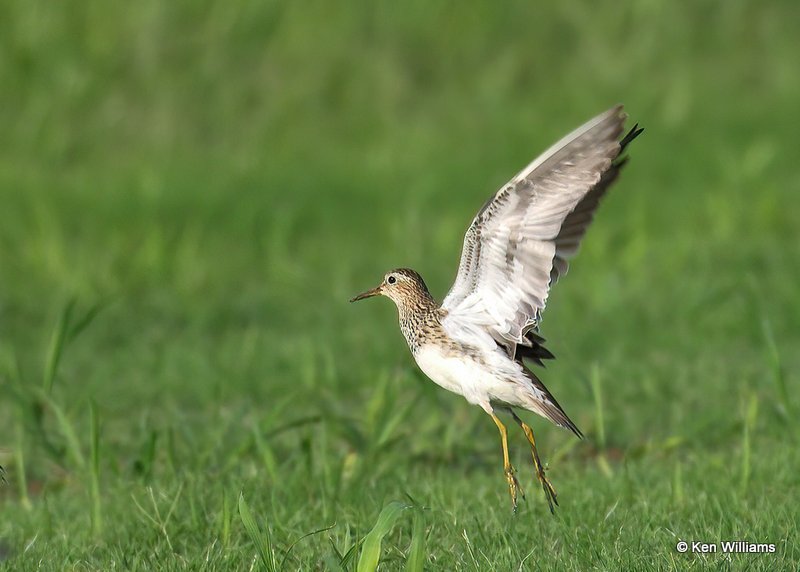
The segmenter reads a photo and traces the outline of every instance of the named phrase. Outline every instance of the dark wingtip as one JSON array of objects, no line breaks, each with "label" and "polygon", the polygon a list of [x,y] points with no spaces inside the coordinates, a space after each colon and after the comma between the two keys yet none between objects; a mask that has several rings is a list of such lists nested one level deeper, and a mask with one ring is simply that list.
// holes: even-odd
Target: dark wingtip
[{"label": "dark wingtip", "polygon": [[[565,429],[567,429],[577,436],[579,439],[584,440],[584,435],[577,426],[561,408],[559,405],[558,409],[561,414],[558,418],[556,424]],[[552,400],[557,404],[554,399]]]},{"label": "dark wingtip", "polygon": [[637,137],[644,131],[644,128],[640,128],[637,122],[631,129],[623,138],[620,142],[620,153]]},{"label": "dark wingtip", "polygon": [[555,359],[555,355],[543,346],[545,339],[531,330],[525,334],[528,345],[524,345],[520,344],[516,346],[516,358],[521,359],[523,358],[531,361],[541,367],[545,367],[543,360]]},{"label": "dark wingtip", "polygon": [[569,421],[569,426],[568,424],[566,428],[567,428],[573,432],[580,440],[584,440],[584,435],[572,421],[568,419]]}]

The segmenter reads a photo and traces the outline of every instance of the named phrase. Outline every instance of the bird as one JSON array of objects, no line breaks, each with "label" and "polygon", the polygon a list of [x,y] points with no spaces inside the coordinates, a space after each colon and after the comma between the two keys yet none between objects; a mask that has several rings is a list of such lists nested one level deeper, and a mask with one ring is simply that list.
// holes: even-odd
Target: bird
[{"label": "bird", "polygon": [[387,272],[378,286],[353,297],[351,303],[378,295],[390,298],[397,306],[400,328],[419,368],[435,383],[485,410],[500,431],[504,472],[514,513],[524,494],[509,456],[507,429],[496,413],[507,413],[523,431],[530,447],[536,476],[541,485],[551,513],[558,504],[557,494],[545,472],[531,427],[518,416],[516,409],[531,411],[583,438],[582,433],[526,362],[541,366],[555,355],[546,349],[538,330],[551,287],[567,272],[569,260],[575,255],[600,202],[628,160],[623,151],[644,130],[637,124],[622,137],[627,114],[619,104],[579,126],[541,154],[490,197],[473,219],[466,232],[455,282],[439,305],[418,272],[404,267]]}]

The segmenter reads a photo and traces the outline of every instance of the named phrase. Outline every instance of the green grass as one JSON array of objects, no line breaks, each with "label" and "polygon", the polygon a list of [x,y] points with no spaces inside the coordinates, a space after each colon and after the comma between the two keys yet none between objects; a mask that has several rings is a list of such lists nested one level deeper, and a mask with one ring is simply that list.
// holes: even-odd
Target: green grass
[{"label": "green grass", "polygon": [[[793,2],[640,3],[458,4],[352,2],[344,9],[322,2],[49,3],[11,0],[0,7],[0,466],[0,569],[84,570],[369,569],[376,549],[382,570],[797,569],[800,468],[797,391],[800,335],[800,202],[796,153],[800,75],[796,72],[798,4]],[[551,295],[542,330],[558,359],[540,375],[587,437],[582,441],[529,415],[561,505],[553,518],[535,481],[523,434],[511,431],[513,460],[528,495],[516,516],[510,510],[496,429],[484,413],[434,386],[417,371],[398,331],[394,310],[386,300],[350,306],[347,298],[373,284],[392,266],[414,266],[440,298],[454,278],[464,227],[488,195],[538,152],[584,120],[619,101],[647,130],[631,147],[632,161],[603,206],[572,269]],[[772,542],[775,555],[678,554],[677,540]],[[379,514],[403,506],[391,524]]]}]

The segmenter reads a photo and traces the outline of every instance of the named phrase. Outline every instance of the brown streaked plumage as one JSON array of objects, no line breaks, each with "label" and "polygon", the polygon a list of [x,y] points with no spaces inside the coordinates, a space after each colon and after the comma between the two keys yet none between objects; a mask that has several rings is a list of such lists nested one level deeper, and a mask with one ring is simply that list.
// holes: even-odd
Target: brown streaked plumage
[{"label": "brown streaked plumage", "polygon": [[574,256],[603,195],[614,182],[626,160],[619,155],[642,130],[636,126],[620,139],[626,116],[619,105],[587,122],[551,147],[504,186],[481,208],[467,231],[456,281],[440,306],[435,302],[421,276],[413,270],[400,268],[387,273],[379,286],[353,298],[351,302],[378,295],[390,297],[397,305],[401,330],[418,365],[435,383],[482,407],[493,419],[501,434],[505,474],[515,511],[521,488],[509,459],[506,429],[494,409],[509,412],[522,429],[530,445],[535,469],[552,513],[557,497],[540,460],[531,428],[515,414],[513,407],[533,411],[582,438],[581,433],[540,379],[524,365],[524,358],[539,365],[554,357],[543,345],[544,339],[536,334],[551,286],[567,271],[569,259]]}]

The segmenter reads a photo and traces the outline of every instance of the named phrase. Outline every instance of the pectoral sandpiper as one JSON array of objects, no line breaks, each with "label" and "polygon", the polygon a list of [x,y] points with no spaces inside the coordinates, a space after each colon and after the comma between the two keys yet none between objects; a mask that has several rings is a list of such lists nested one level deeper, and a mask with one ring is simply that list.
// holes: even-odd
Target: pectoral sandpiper
[{"label": "pectoral sandpiper", "polygon": [[515,512],[518,494],[523,494],[509,457],[506,428],[494,411],[507,411],[522,429],[530,445],[537,478],[541,484],[552,513],[557,502],[556,492],[545,474],[531,428],[517,416],[513,408],[530,410],[582,437],[579,430],[538,377],[524,366],[525,358],[541,366],[544,359],[554,358],[537,334],[550,287],[567,271],[568,260],[575,254],[602,196],[616,179],[626,160],[619,155],[642,130],[635,126],[620,140],[626,116],[618,105],[578,128],[543,153],[493,195],[477,214],[466,233],[456,281],[440,306],[436,303],[418,272],[404,268],[388,271],[380,285],[353,298],[351,302],[378,295],[388,296],[398,307],[400,328],[420,369],[435,383],[479,406],[490,415],[500,431],[504,470]]}]

